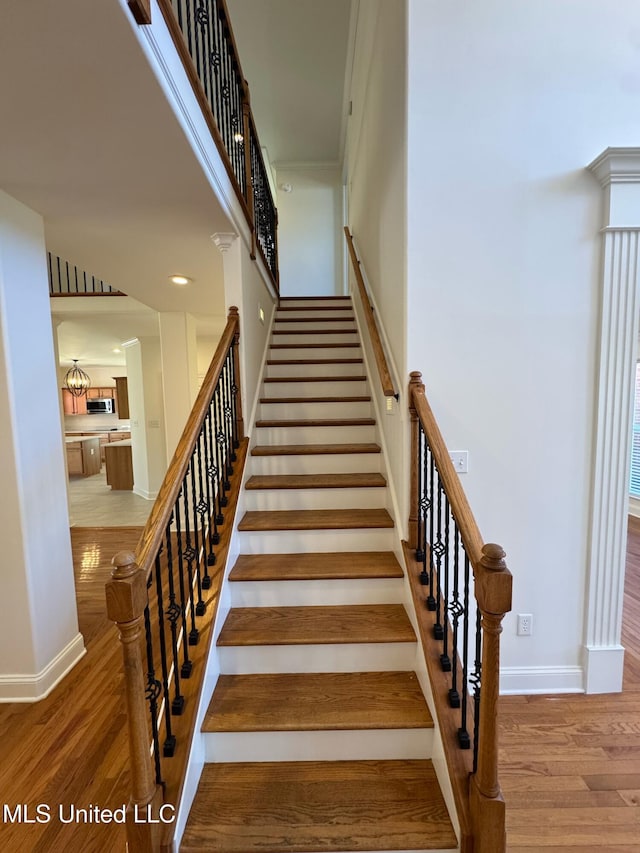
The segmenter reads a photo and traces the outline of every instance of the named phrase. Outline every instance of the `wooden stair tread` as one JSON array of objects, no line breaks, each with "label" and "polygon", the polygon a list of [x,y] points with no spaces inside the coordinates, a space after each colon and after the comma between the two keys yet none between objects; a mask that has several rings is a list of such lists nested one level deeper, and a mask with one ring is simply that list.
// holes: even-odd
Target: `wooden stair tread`
[{"label": "wooden stair tread", "polygon": [[327,317],[322,316],[302,317],[298,318],[288,317],[278,317],[276,314],[275,323],[296,323],[319,322],[330,322],[334,323],[354,321],[355,317],[351,314],[344,317],[337,317],[333,316]]},{"label": "wooden stair tread", "polygon": [[293,731],[389,729],[433,728],[433,722],[415,672],[369,672],[220,675],[201,729],[206,732]]},{"label": "wooden stair tread", "polygon": [[244,531],[307,530],[340,529],[374,529],[394,527],[394,522],[386,509],[355,509],[278,510],[274,511],[247,511],[238,525],[238,530]]},{"label": "wooden stair tread", "polygon": [[375,419],[369,418],[344,418],[342,419],[297,419],[275,420],[259,420],[255,422],[256,428],[317,427],[367,426],[375,425]]},{"label": "wooden stair tread", "polygon": [[343,579],[394,578],[403,577],[403,572],[393,552],[381,552],[322,552],[278,554],[243,554],[239,555],[229,575],[229,581],[243,581]]},{"label": "wooden stair tread", "polygon": [[257,445],[251,449],[251,455],[256,456],[289,455],[316,455],[378,453],[382,452],[380,446],[374,443],[351,443],[349,444],[320,444],[286,445]]},{"label": "wooden stair tread", "polygon": [[371,396],[330,396],[328,397],[261,397],[259,402],[264,404],[285,403],[331,403],[354,402],[371,402]]},{"label": "wooden stair tread", "polygon": [[225,763],[205,765],[180,848],[182,853],[199,853],[204,850],[220,853],[288,853],[292,851],[346,851],[450,849],[457,847],[456,839],[431,760],[407,761],[270,762],[260,763]]},{"label": "wooden stair tread", "polygon": [[357,334],[357,327],[352,329],[310,329],[296,330],[292,329],[276,330],[272,331],[272,335],[338,335]]},{"label": "wooden stair tread", "polygon": [[345,311],[352,310],[349,304],[335,306],[325,305],[314,306],[310,305],[298,306],[282,306],[277,309],[277,313],[283,312],[304,311]]},{"label": "wooden stair tread", "polygon": [[245,484],[245,488],[251,490],[280,489],[315,489],[338,488],[378,488],[386,486],[386,479],[379,473],[347,473],[343,474],[315,474],[293,475],[252,475]]},{"label": "wooden stair tread", "polygon": [[264,383],[302,382],[306,383],[311,382],[342,382],[365,381],[367,375],[350,375],[346,376],[338,375],[326,375],[324,376],[298,376],[276,377],[267,377],[263,379]]},{"label": "wooden stair tread", "polygon": [[351,296],[338,295],[334,296],[318,295],[320,296],[298,296],[288,297],[280,296],[280,302],[303,301],[351,301]]},{"label": "wooden stair tread", "polygon": [[306,343],[302,344],[296,343],[274,344],[275,343],[270,344],[270,349],[298,349],[302,348],[309,349],[320,349],[343,348],[359,348],[361,344],[352,342],[341,342],[339,343],[332,342],[328,343]]},{"label": "wooden stair tread", "polygon": [[268,359],[266,363],[269,365],[279,366],[277,365],[297,365],[340,364],[363,364],[363,358],[347,358],[323,359],[317,358],[319,359]]},{"label": "wooden stair tread", "polygon": [[230,609],[217,641],[218,646],[304,645],[317,644],[407,643],[416,641],[416,636],[402,604],[385,605],[292,606],[288,607],[246,607]]}]

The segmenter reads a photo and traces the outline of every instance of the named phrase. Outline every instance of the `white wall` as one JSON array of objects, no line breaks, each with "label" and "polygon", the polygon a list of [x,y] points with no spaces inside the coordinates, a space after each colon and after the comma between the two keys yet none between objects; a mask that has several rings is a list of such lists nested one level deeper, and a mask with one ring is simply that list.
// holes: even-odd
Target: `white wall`
[{"label": "white wall", "polygon": [[[390,479],[399,505],[397,523],[403,531],[408,514],[406,473],[408,468],[406,423],[408,418],[405,390],[408,380],[406,357],[406,27],[405,4],[369,0],[359,4],[353,69],[350,92],[353,109],[347,129],[348,202],[349,224],[376,309],[375,314],[388,339],[387,355],[391,361],[400,396],[399,406],[394,403],[394,415],[381,415],[380,424],[385,440]],[[383,413],[385,404],[372,353],[368,353],[371,388]],[[349,262],[351,289],[356,287]]]},{"label": "white wall", "polygon": [[[503,544],[514,579],[513,613],[505,621],[503,640],[504,687],[511,689],[579,688],[587,556],[597,349],[600,187],[583,168],[607,146],[637,144],[638,51],[635,2],[623,0],[605,7],[595,0],[541,0],[533,5],[500,0],[450,5],[428,0],[409,0],[408,163],[408,368],[423,370],[429,398],[450,449],[468,449],[470,472],[463,481],[485,540]],[[534,614],[534,637],[515,637],[516,613]]]},{"label": "white wall", "polygon": [[60,407],[49,303],[43,221],[40,216],[0,191],[0,436],[0,468],[4,484],[0,496],[0,528],[5,532],[0,570],[3,606],[0,624],[0,700],[33,700],[47,693],[84,652],[84,643],[78,630],[66,494],[66,478],[61,431],[57,427]]},{"label": "white wall", "polygon": [[[342,193],[340,171],[336,165],[301,165],[297,167],[277,168],[277,204],[279,220],[278,235],[280,290],[281,296],[322,295],[343,294],[343,279]],[[291,192],[282,191],[283,185],[290,185]]]}]

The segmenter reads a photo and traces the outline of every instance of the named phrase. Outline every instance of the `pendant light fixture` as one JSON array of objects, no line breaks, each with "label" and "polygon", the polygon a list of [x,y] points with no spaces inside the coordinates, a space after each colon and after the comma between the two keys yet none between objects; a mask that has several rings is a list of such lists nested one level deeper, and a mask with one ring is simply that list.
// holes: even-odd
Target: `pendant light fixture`
[{"label": "pendant light fixture", "polygon": [[90,378],[86,372],[79,368],[77,359],[72,359],[73,365],[67,372],[64,379],[64,384],[67,390],[73,395],[77,397],[84,396],[91,384]]}]

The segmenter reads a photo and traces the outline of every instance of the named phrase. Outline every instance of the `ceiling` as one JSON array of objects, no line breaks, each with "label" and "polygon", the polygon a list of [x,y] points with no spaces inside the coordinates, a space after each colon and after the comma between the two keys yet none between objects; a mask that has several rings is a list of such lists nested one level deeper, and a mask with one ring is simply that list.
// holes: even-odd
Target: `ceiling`
[{"label": "ceiling", "polygon": [[244,74],[249,83],[252,108],[261,142],[266,147],[272,164],[299,162],[339,162],[342,158],[342,140],[347,110],[344,97],[351,0],[226,0]]}]

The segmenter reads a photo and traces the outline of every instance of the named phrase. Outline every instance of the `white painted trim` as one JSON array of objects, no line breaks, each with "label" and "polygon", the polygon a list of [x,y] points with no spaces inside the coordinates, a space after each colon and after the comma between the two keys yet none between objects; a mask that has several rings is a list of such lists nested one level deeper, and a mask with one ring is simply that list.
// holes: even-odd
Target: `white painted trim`
[{"label": "white painted trim", "polygon": [[584,693],[584,672],[581,666],[549,666],[547,667],[503,667],[500,671],[500,695],[543,694]]},{"label": "white painted trim", "polygon": [[341,162],[337,161],[279,161],[272,163],[277,172],[284,171],[341,171]]},{"label": "white painted trim", "polygon": [[624,649],[620,644],[609,647],[586,647],[584,651],[585,668],[585,689],[588,694],[620,692],[623,680],[624,660]]},{"label": "white painted trim", "polygon": [[34,674],[0,675],[0,703],[19,702],[34,702],[45,698],[59,683],[86,653],[83,637],[79,632],[71,642],[38,673]]},{"label": "white painted trim", "polygon": [[[596,433],[594,451],[586,626],[583,653],[586,692],[616,692],[622,690],[621,635],[628,515],[629,511],[628,476],[631,447],[631,430],[640,305],[640,230],[637,224],[626,225],[626,216],[640,217],[640,149],[622,149],[608,148],[588,168],[604,187],[601,281],[602,304],[600,334],[600,354]],[[615,663],[606,668],[599,665],[602,658],[611,658],[612,650]],[[623,228],[617,224],[620,219],[625,223]]]},{"label": "white painted trim", "polygon": [[640,518],[640,499],[629,497],[629,503],[628,514],[636,518]]},{"label": "white painted trim", "polygon": [[147,500],[154,501],[158,495],[158,490],[150,491],[139,488],[134,485],[133,493]]}]

